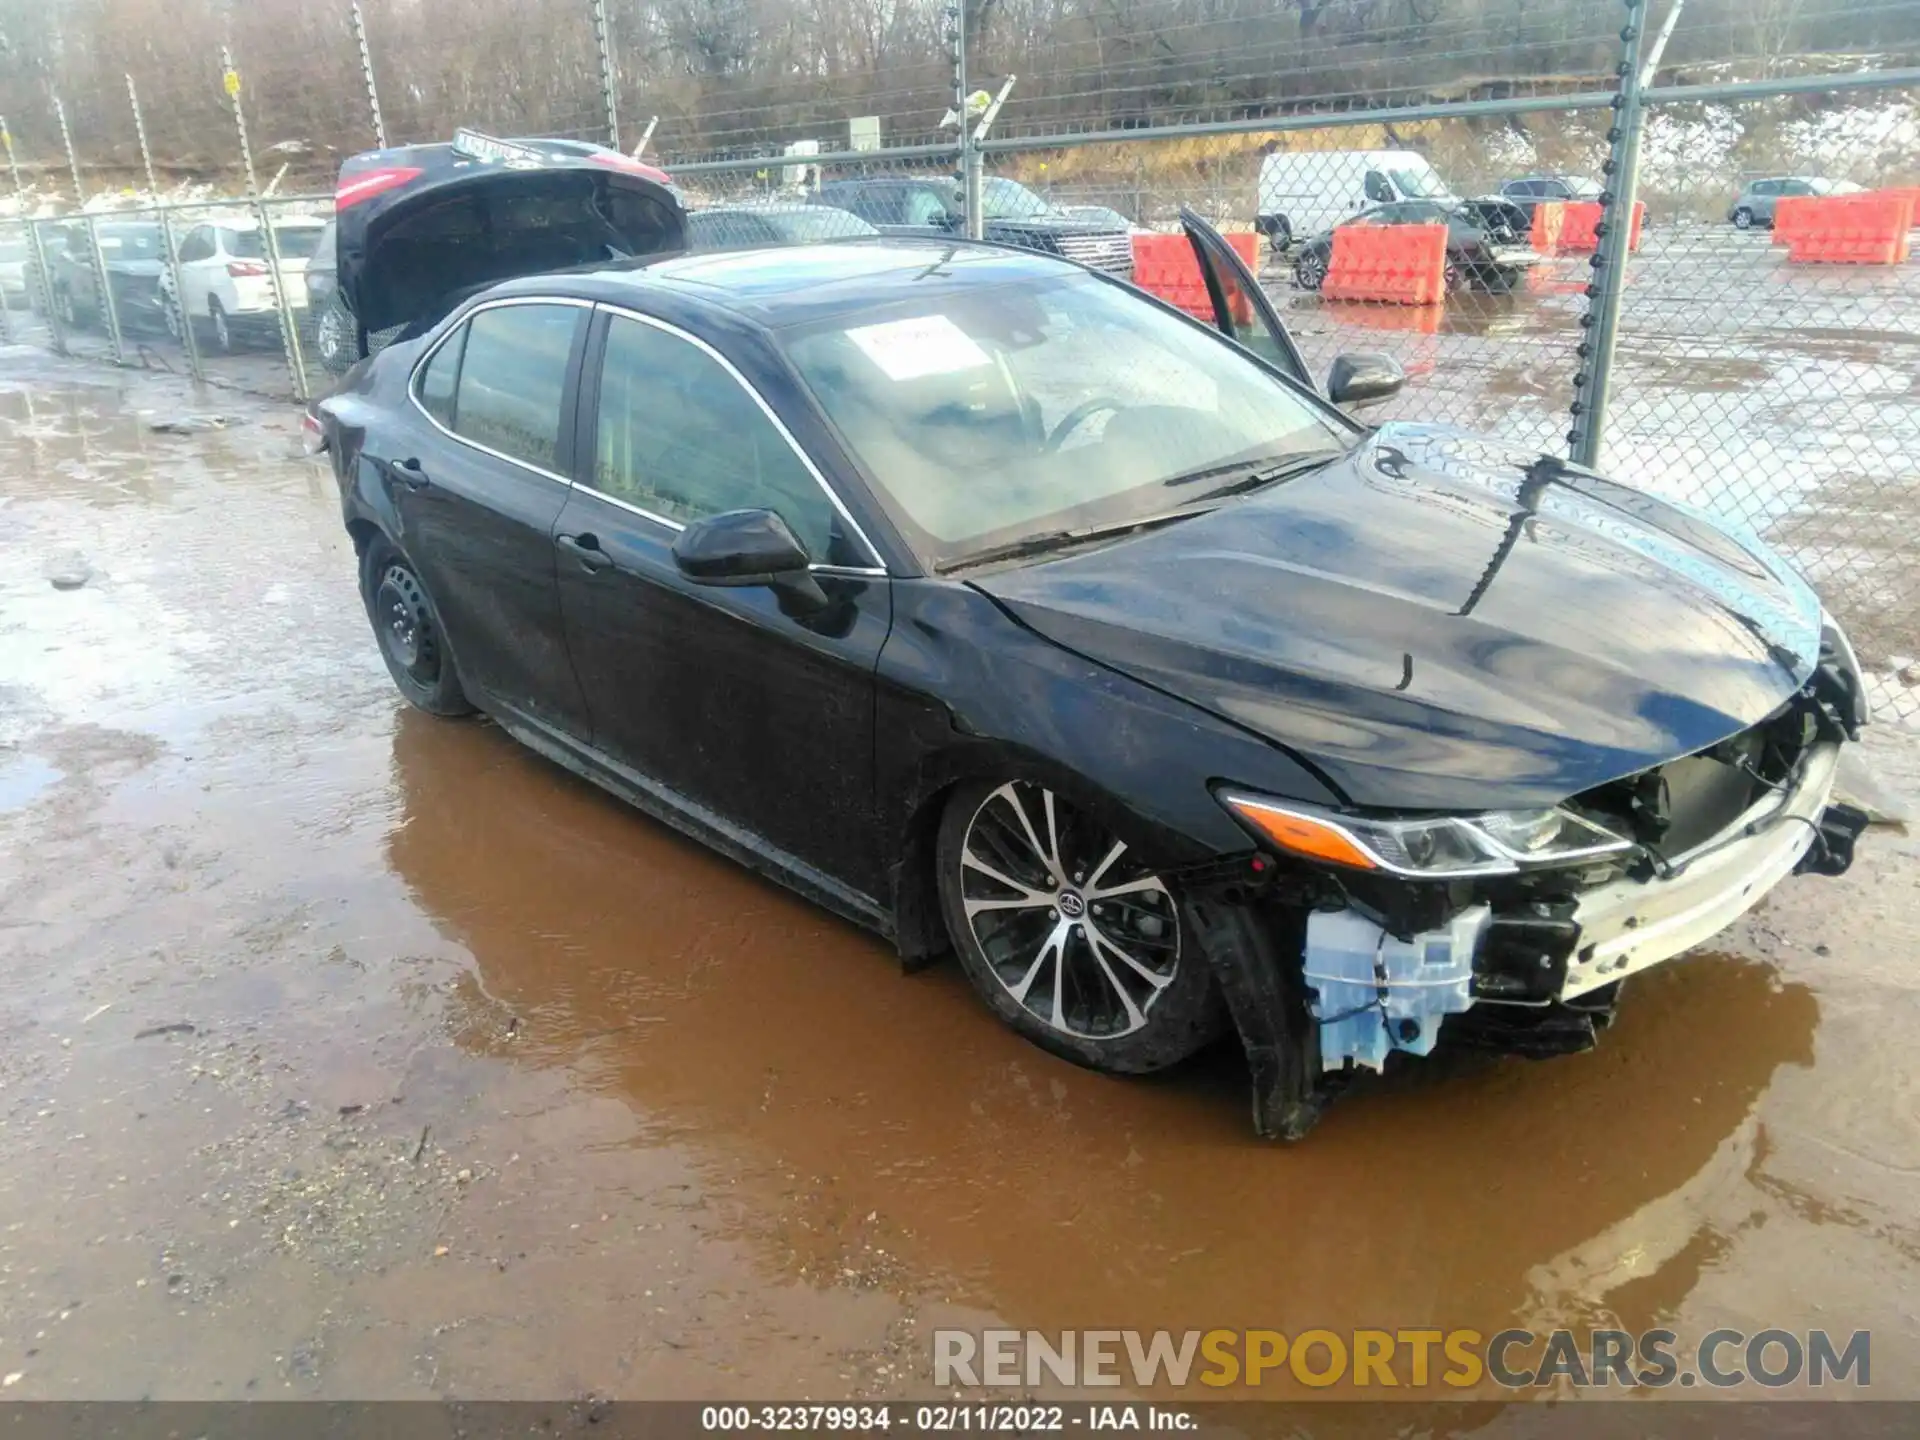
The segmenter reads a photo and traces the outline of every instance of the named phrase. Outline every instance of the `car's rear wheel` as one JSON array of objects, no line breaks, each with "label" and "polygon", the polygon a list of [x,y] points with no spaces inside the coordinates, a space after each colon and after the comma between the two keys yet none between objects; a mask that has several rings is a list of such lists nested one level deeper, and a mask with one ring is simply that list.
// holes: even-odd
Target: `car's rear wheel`
[{"label": "car's rear wheel", "polygon": [[1732,217],[1732,223],[1739,229],[1748,229],[1753,226],[1755,217],[1751,209],[1743,206],[1735,210]]},{"label": "car's rear wheel", "polygon": [[235,347],[234,333],[228,316],[217,297],[209,297],[209,322],[213,340],[218,350],[224,354],[231,354]]},{"label": "car's rear wheel", "polygon": [[1300,256],[1294,265],[1294,280],[1300,288],[1312,291],[1320,290],[1325,280],[1327,272],[1327,257],[1316,249],[1310,249]]},{"label": "car's rear wheel", "polygon": [[322,364],[330,373],[341,374],[350,368],[354,360],[354,321],[336,300],[329,300],[320,313],[316,328],[316,348]]},{"label": "car's rear wheel", "polygon": [[445,716],[464,715],[474,709],[463,692],[435,605],[411,563],[383,540],[370,544],[362,560],[361,579],[363,598],[384,660],[397,688],[408,702],[429,713]]},{"label": "car's rear wheel", "polygon": [[1040,783],[1011,780],[967,784],[952,795],[942,821],[936,859],[943,912],[967,977],[988,1006],[1028,1039],[1076,1063],[1106,1071],[1138,1073],[1164,1068],[1195,1052],[1224,1031],[1227,1017],[1203,953],[1188,939],[1191,927],[1180,895],[1113,824]]}]

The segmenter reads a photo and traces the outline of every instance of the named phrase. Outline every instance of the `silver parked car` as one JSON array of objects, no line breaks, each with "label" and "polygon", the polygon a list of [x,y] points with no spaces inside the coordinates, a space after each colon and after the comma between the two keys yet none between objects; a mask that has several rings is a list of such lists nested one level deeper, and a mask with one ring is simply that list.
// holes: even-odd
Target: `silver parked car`
[{"label": "silver parked car", "polygon": [[1737,197],[1729,213],[1729,221],[1740,229],[1772,227],[1778,200],[1785,197],[1822,196],[1861,192],[1862,187],[1850,181],[1838,181],[1820,177],[1801,176],[1761,178],[1748,181]]}]

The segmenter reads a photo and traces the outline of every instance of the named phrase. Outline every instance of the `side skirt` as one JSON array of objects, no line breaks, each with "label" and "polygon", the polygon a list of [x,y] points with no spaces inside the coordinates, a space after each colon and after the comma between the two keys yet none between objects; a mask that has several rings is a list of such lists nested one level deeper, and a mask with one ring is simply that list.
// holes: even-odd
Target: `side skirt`
[{"label": "side skirt", "polygon": [[892,942],[896,939],[891,913],[875,901],[696,802],[591,747],[502,705],[489,705],[495,719],[508,734],[537,753],[689,837],[833,913]]}]

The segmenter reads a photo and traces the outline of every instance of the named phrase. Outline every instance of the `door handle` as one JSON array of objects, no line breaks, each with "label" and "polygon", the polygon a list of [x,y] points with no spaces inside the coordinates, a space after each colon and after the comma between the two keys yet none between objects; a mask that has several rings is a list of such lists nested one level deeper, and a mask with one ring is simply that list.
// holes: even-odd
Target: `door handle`
[{"label": "door handle", "polygon": [[417,458],[403,458],[391,462],[390,469],[410,489],[418,490],[427,488],[432,484]]},{"label": "door handle", "polygon": [[588,572],[596,572],[610,567],[613,563],[612,557],[601,548],[596,536],[590,533],[583,533],[578,535],[563,534],[556,537],[556,544],[570,555]]}]

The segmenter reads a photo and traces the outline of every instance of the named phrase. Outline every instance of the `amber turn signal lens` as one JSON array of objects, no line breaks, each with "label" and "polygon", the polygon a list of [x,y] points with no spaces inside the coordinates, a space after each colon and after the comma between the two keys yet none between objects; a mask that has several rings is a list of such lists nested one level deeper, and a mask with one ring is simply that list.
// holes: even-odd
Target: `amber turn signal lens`
[{"label": "amber turn signal lens", "polygon": [[1246,799],[1228,798],[1227,803],[1234,811],[1284,851],[1315,860],[1364,869],[1377,869],[1379,865],[1345,834],[1334,826]]}]

